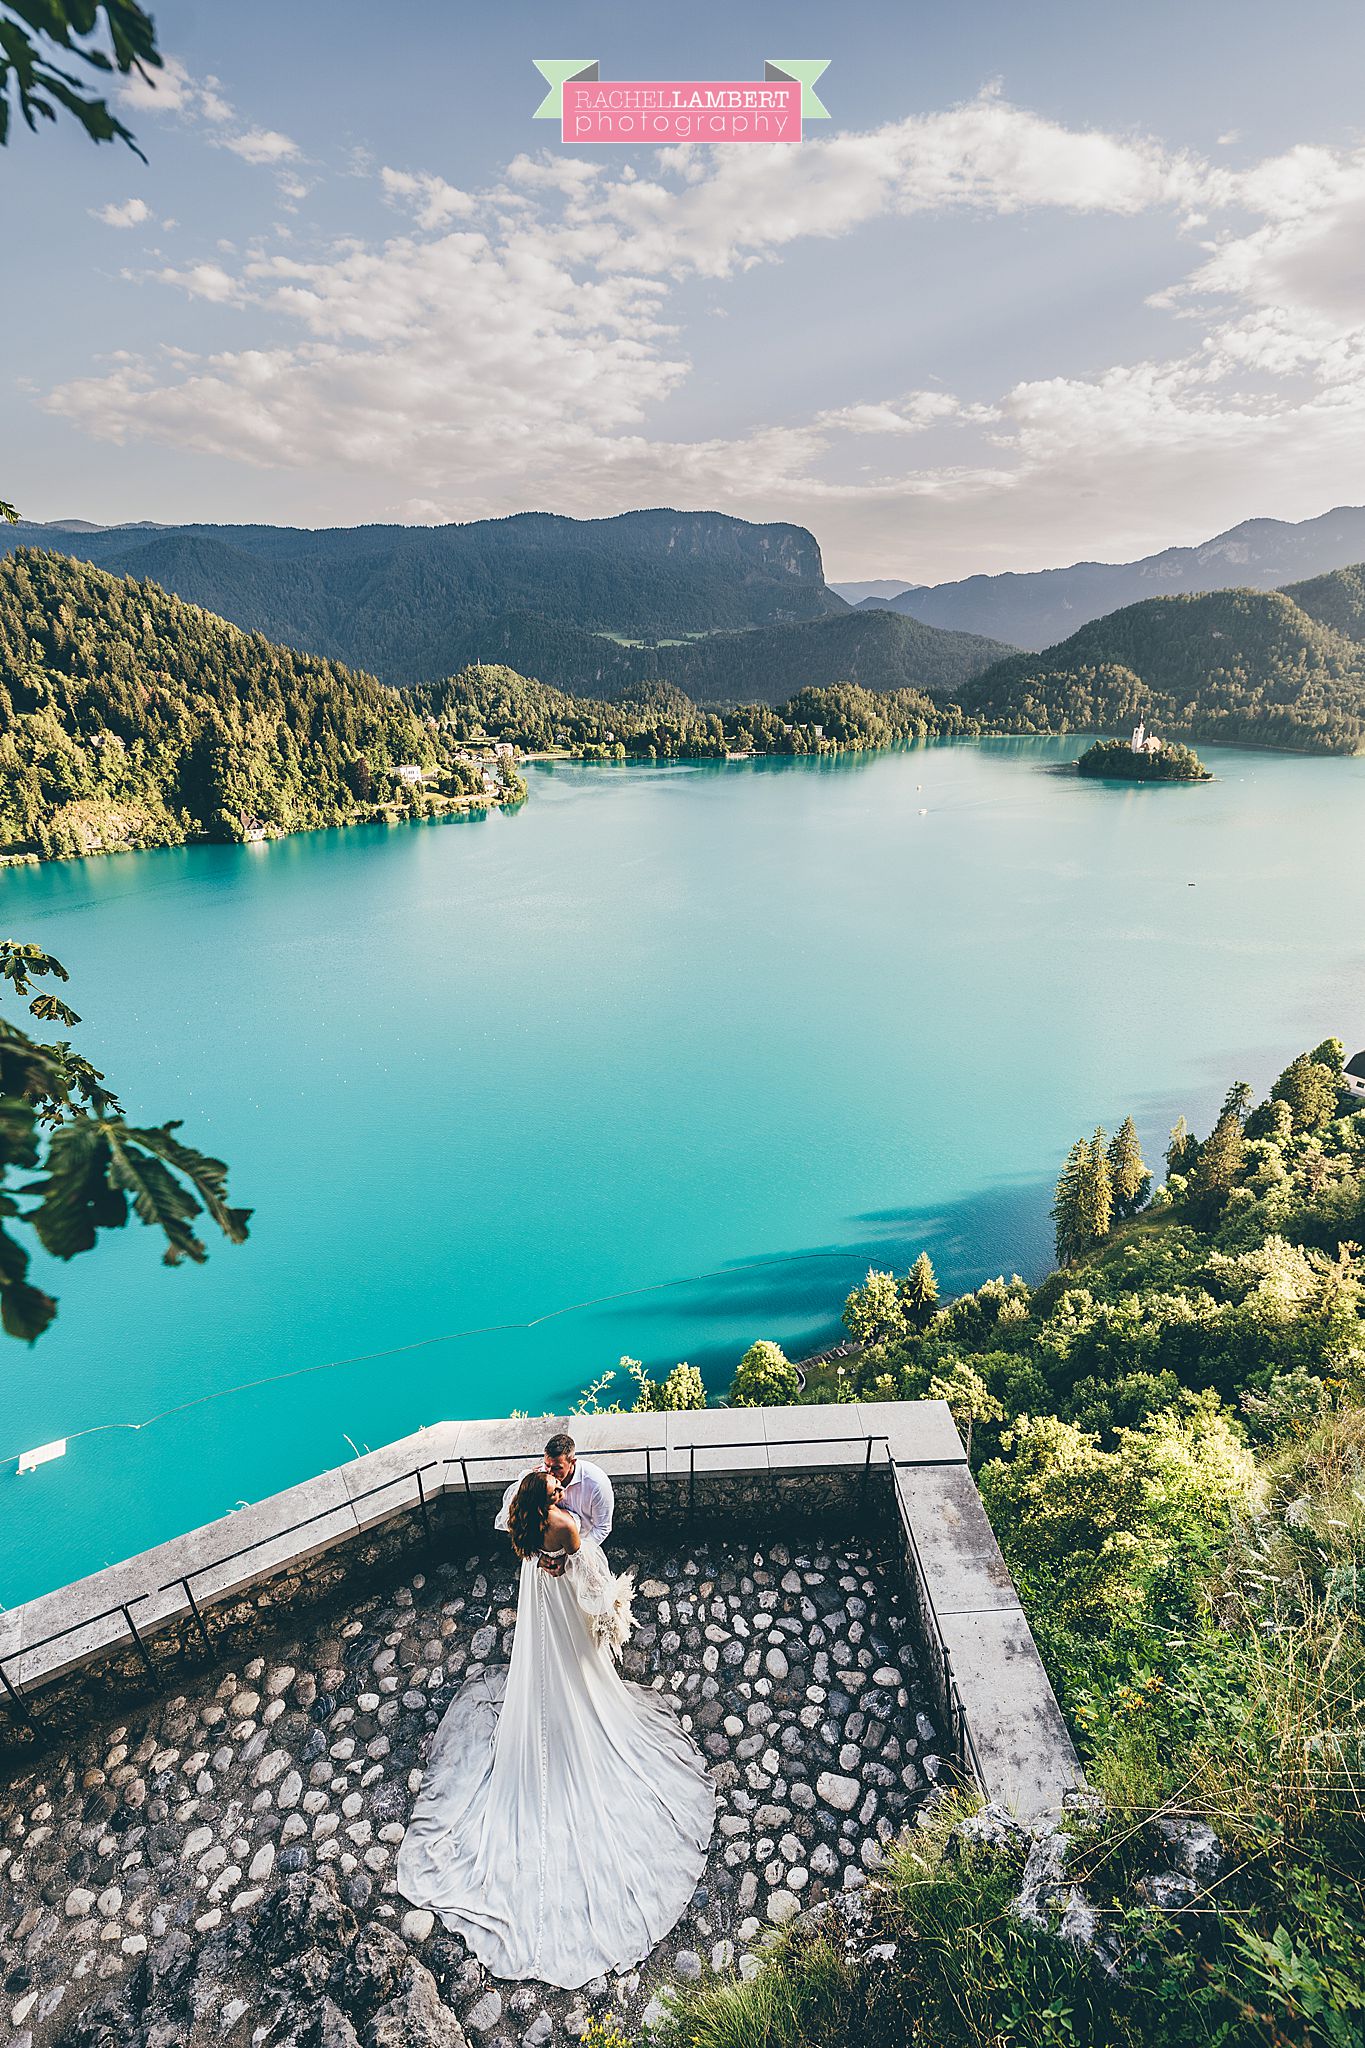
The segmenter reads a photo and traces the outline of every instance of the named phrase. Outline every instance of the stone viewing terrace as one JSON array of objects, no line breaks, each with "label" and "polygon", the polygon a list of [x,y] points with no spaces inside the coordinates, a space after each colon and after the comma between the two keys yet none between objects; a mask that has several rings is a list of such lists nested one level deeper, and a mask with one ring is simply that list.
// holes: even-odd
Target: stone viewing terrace
[{"label": "stone viewing terrace", "polygon": [[708,1868],[678,1927],[641,1967],[574,1993],[493,1981],[464,1945],[395,1892],[393,1864],[436,1725],[463,1680],[511,1653],[516,1561],[490,1524],[501,1487],[536,1457],[551,1422],[444,1423],[0,1618],[0,1668],[9,1694],[0,1737],[0,2015],[16,2048],[180,2048],[180,2043],[327,2048],[538,2048],[579,2038],[593,2014],[633,2027],[671,1978],[754,1968],[769,1930],[861,1886],[937,1783],[961,1774],[1032,1822],[1044,1821],[1078,1777],[1073,1753],[942,1403],[571,1418],[581,1449],[611,1470],[619,1498],[611,1561],[637,1571],[639,1625],[625,1656],[626,1676],[672,1694],[710,1765],[720,1804]]}]

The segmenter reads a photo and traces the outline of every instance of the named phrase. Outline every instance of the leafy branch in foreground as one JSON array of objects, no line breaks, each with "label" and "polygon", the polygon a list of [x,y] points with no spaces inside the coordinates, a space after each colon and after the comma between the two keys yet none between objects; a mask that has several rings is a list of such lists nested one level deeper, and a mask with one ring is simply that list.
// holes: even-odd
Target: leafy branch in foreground
[{"label": "leafy branch in foreground", "polygon": [[[91,81],[61,65],[60,52],[98,72],[126,75],[134,71],[150,83],[148,67],[162,67],[153,19],[133,0],[0,0],[0,147],[8,142],[12,100],[27,126],[36,133],[38,117],[55,122],[59,107],[71,114],[94,142],[121,140],[141,159],[143,155],[130,131],[90,89]],[[104,13],[110,48],[108,52],[90,40],[98,33],[100,13]]]},{"label": "leafy branch in foreground", "polygon": [[[205,1261],[208,1253],[193,1220],[205,1214],[231,1243],[245,1241],[250,1211],[228,1205],[226,1164],[182,1143],[177,1120],[153,1127],[130,1126],[102,1073],[65,1041],[42,1041],[0,1015],[0,1324],[9,1335],[33,1342],[58,1313],[56,1300],[28,1280],[29,1254],[11,1230],[29,1228],[47,1253],[64,1261],[94,1248],[100,1231],[125,1226],[130,1212],[165,1236],[165,1264]],[[58,995],[34,984],[69,980],[61,963],[37,946],[0,939],[0,979],[36,1019],[73,1029],[81,1019]],[[11,1175],[25,1173],[40,1177],[12,1183]]]}]

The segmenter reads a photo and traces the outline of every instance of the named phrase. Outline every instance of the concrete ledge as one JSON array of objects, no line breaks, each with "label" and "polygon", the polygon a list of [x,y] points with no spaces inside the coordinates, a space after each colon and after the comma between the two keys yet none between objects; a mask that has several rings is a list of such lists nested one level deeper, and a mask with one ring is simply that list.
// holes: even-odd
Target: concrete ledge
[{"label": "concrete ledge", "polygon": [[1007,1568],[965,1460],[957,1464],[897,1465],[894,1475],[896,1498],[921,1606],[921,1619],[931,1654],[937,1652],[941,1710],[951,1718],[959,1708],[965,1718],[964,1747],[983,1793],[1033,1827],[1059,1814],[1065,1794],[1083,1783],[1080,1765]]},{"label": "concrete ledge", "polygon": [[945,1403],[922,1401],[441,1422],[0,1616],[0,1670],[25,1696],[83,1668],[137,1654],[122,1608],[126,1604],[142,1638],[194,1631],[214,1606],[247,1598],[270,1606],[272,1583],[291,1585],[308,1562],[356,1543],[371,1550],[390,1524],[467,1518],[473,1531],[489,1525],[494,1499],[540,1456],[548,1434],[563,1426],[577,1437],[584,1455],[599,1459],[619,1490],[623,1527],[640,1512],[680,1518],[694,1499],[700,1512],[762,1522],[783,1514],[880,1516],[895,1507],[941,1712],[986,1794],[1032,1824],[1059,1811],[1063,1794],[1081,1781],[1078,1763]]}]

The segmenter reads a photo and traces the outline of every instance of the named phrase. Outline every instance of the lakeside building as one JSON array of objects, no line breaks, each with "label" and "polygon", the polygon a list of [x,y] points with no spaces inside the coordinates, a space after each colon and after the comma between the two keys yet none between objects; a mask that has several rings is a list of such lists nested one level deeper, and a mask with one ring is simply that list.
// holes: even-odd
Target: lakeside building
[{"label": "lakeside building", "polygon": [[1346,1063],[1344,1070],[1345,1087],[1354,1095],[1365,1098],[1365,1050],[1362,1050]]}]

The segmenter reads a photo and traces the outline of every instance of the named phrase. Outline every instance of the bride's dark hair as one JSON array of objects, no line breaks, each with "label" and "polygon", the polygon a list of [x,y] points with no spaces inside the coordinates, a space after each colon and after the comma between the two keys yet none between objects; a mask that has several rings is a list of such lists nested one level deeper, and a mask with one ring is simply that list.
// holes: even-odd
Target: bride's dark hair
[{"label": "bride's dark hair", "polygon": [[508,1513],[509,1533],[514,1550],[521,1559],[534,1558],[542,1550],[549,1517],[554,1482],[545,1470],[532,1470],[523,1478]]}]

